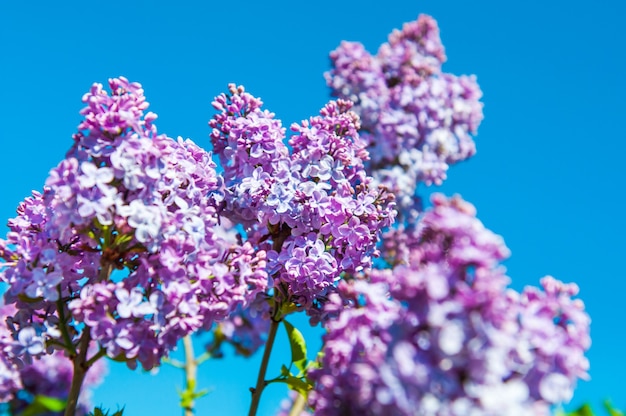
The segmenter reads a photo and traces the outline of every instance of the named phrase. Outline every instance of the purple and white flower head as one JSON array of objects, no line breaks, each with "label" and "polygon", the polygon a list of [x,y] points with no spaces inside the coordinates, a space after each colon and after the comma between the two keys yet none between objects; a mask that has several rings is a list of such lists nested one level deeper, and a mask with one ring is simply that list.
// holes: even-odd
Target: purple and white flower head
[{"label": "purple and white flower head", "polygon": [[382,229],[392,224],[395,214],[391,195],[375,185],[372,178],[365,174],[364,162],[369,156],[358,133],[359,117],[351,111],[352,103],[343,100],[331,101],[320,111],[320,115],[291,126],[292,135],[286,145],[285,130],[274,114],[262,109],[262,101],[245,92],[244,88],[230,85],[228,94],[220,94],[213,103],[218,112],[210,122],[212,143],[224,169],[225,187],[222,215],[244,226],[248,240],[266,250],[269,274],[273,277],[273,288],[280,302],[291,303],[308,310],[332,288],[344,273],[353,273],[371,267],[372,257],[379,255],[376,246]]},{"label": "purple and white flower head", "polygon": [[265,268],[265,252],[255,250],[250,243],[242,244],[229,238],[220,228],[217,208],[220,201],[223,179],[217,175],[211,155],[190,140],[174,139],[156,133],[155,113],[144,113],[148,106],[140,85],[121,78],[109,80],[110,94],[98,83],[82,99],[88,105],[80,112],[84,117],[74,138],[74,144],[62,162],[50,172],[43,193],[35,193],[20,205],[17,218],[10,221],[7,239],[0,242],[0,255],[4,258],[0,279],[9,284],[5,299],[20,308],[21,314],[15,321],[15,333],[29,354],[38,355],[55,340],[66,343],[60,336],[41,332],[46,321],[73,320],[70,337],[74,344],[80,335],[81,323],[110,357],[126,360],[132,366],[138,361],[146,368],[152,368],[185,335],[224,319],[239,307],[246,305],[266,289],[268,278]]}]

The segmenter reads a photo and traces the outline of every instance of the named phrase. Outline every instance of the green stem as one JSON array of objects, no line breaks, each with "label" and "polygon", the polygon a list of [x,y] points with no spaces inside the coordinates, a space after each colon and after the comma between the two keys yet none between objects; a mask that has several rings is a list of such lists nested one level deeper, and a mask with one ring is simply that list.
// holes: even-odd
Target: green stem
[{"label": "green stem", "polygon": [[57,301],[57,308],[59,316],[59,325],[63,340],[66,347],[69,351],[71,356],[77,355],[75,347],[73,343],[67,327],[67,320],[65,314],[65,305],[62,300],[62,294],[60,285],[58,285],[57,288],[59,294],[59,298]]},{"label": "green stem", "polygon": [[86,367],[89,368],[99,359],[106,355],[106,350],[103,348],[102,348],[95,354],[90,359],[89,358],[85,364]]},{"label": "green stem", "polygon": [[184,363],[181,362],[177,360],[170,358],[166,357],[162,359],[162,361],[163,363],[168,364],[176,368],[180,369],[184,369],[185,367]]},{"label": "green stem", "polygon": [[108,263],[106,264],[101,266],[101,269],[99,275],[99,281],[104,282],[108,280],[111,274],[113,269],[113,265]]},{"label": "green stem", "polygon": [[251,389],[252,395],[252,400],[248,416],[255,416],[257,411],[263,389],[266,385],[265,377],[269,360],[279,324],[281,322],[272,319],[262,360],[258,375],[256,386],[255,388]]},{"label": "green stem", "polygon": [[294,401],[290,410],[289,415],[290,416],[300,416],[304,409],[306,404],[306,400],[304,396],[302,394],[298,393],[297,397]]},{"label": "green stem", "polygon": [[53,339],[51,339],[47,341],[47,345],[50,345],[58,347],[67,353],[68,356],[72,356],[76,353],[75,352],[72,345],[72,347],[68,347],[65,343],[60,342]]},{"label": "green stem", "polygon": [[67,401],[67,404],[64,415],[67,416],[75,416],[77,405],[80,392],[85,376],[89,368],[87,365],[87,355],[89,344],[91,340],[90,332],[90,328],[86,327],[81,337],[79,345],[79,350],[73,361],[74,374],[73,374],[71,386]]},{"label": "green stem", "polygon": [[[184,366],[186,379],[186,384],[185,388],[187,393],[192,397],[195,393],[196,386],[197,366],[191,335],[188,335],[183,338],[183,342],[185,353],[185,362]],[[193,416],[195,401],[192,399],[185,402],[184,405],[184,416]]]},{"label": "green stem", "polygon": [[[66,407],[64,414],[66,416],[74,416],[75,414],[82,385],[88,370],[93,363],[103,356],[106,351],[101,350],[88,360],[87,356],[91,338],[90,327],[86,325],[85,326],[77,346],[78,349],[74,348],[72,356],[73,368],[73,374],[72,381]],[[67,324],[64,310],[65,306],[61,299],[60,285],[59,290],[60,297],[57,304],[63,339],[70,346],[75,347],[67,330]],[[113,268],[111,264],[102,264],[99,275],[100,281],[106,281],[110,276]]]},{"label": "green stem", "polygon": [[212,357],[212,356],[211,352],[207,351],[197,357],[196,362],[196,363],[198,366],[200,365]]}]

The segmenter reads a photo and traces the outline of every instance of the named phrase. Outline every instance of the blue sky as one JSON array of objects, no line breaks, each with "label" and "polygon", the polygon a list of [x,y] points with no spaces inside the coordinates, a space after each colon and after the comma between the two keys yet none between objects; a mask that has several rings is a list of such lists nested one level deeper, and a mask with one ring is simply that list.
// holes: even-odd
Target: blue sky
[{"label": "blue sky", "polygon": [[[607,396],[625,409],[624,385],[626,341],[626,278],[622,261],[626,259],[624,199],[626,139],[623,124],[626,102],[625,3],[606,0],[592,1],[395,1],[237,2],[161,2],[112,0],[85,2],[6,2],[0,3],[0,144],[0,173],[5,177],[0,206],[0,222],[14,216],[16,205],[34,189],[40,189],[49,171],[63,157],[79,119],[80,99],[92,83],[121,75],[143,84],[160,131],[174,137],[181,135],[209,147],[207,120],[212,116],[211,100],[231,82],[242,84],[287,124],[314,115],[329,98],[322,75],[329,65],[328,54],[343,39],[361,41],[373,53],[391,30],[425,12],[437,18],[448,58],[443,70],[457,74],[475,74],[484,93],[485,117],[476,139],[478,154],[471,160],[452,168],[441,192],[458,193],[476,205],[482,222],[504,237],[513,254],[506,264],[515,289],[534,284],[546,274],[578,283],[592,320],[591,381],[580,384],[572,405],[588,399],[597,404]],[[178,414],[176,388],[182,386],[182,374],[166,367],[155,377],[114,366],[104,386],[95,392],[95,401],[109,407],[126,404],[127,415],[154,414]],[[198,402],[198,414],[245,414],[259,361],[258,356],[248,361],[233,359],[205,363],[201,369],[200,386],[212,388],[211,394]],[[272,414],[285,390],[273,385],[263,397],[260,414]],[[278,349],[269,368],[277,372],[288,351]],[[319,331],[305,331],[312,351],[319,346]]]}]

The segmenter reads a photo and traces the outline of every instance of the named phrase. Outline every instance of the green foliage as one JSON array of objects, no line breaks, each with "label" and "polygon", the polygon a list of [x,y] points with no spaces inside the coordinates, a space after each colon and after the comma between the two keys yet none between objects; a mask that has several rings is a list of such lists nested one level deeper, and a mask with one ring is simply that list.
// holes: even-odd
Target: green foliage
[{"label": "green foliage", "polygon": [[180,403],[180,407],[184,409],[188,409],[193,408],[193,404],[195,400],[204,396],[208,394],[210,390],[204,389],[196,392],[196,380],[189,380],[188,384],[187,389],[178,393],[181,399]]},{"label": "green foliage", "polygon": [[[558,409],[555,413],[555,416],[600,416],[604,414],[594,413],[592,408],[587,402],[577,409],[571,412],[566,412],[562,409]],[[608,400],[604,402],[604,407],[609,416],[624,416],[623,412],[613,407]]]},{"label": "green foliage", "polygon": [[285,327],[290,344],[292,357],[291,360],[292,364],[296,366],[296,367],[300,372],[304,372],[306,366],[307,358],[307,352],[305,339],[300,331],[287,321],[283,319],[283,323]]},{"label": "green foliage", "polygon": [[33,400],[24,411],[19,414],[19,416],[36,416],[48,412],[60,412],[64,410],[66,406],[66,401],[61,399],[40,395],[36,395]]},{"label": "green foliage", "polygon": [[[312,382],[306,377],[307,370],[313,366],[313,362],[307,360],[307,351],[305,339],[300,331],[287,321],[283,320],[291,348],[291,361],[289,366],[282,365],[280,376],[266,382],[269,384],[275,382],[284,383],[288,385],[290,389],[298,392],[306,398],[308,391],[312,390]],[[294,366],[299,371],[295,374],[290,370]]]},{"label": "green foliage", "polygon": [[[109,416],[109,410],[104,411],[102,407],[97,407],[91,412],[90,412],[88,416]],[[122,416],[124,408],[117,410],[112,416]]]},{"label": "green foliage", "polygon": [[621,411],[613,407],[609,401],[607,400],[604,402],[604,406],[610,416],[624,416],[624,412]]}]

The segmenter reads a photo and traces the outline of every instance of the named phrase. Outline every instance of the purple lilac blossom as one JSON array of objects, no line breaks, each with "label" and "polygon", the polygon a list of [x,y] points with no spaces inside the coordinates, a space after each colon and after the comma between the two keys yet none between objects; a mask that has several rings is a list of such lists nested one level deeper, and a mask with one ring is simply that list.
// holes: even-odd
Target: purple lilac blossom
[{"label": "purple lilac blossom", "polygon": [[65,159],[50,172],[43,193],[35,192],[18,207],[18,217],[9,221],[7,240],[0,240],[0,279],[10,285],[4,297],[7,303],[15,304],[20,312],[14,317],[13,338],[20,340],[27,355],[36,357],[53,344],[69,347],[57,328],[60,324],[68,327],[70,341],[75,345],[86,327],[109,357],[124,360],[133,368],[138,361],[146,369],[156,366],[180,338],[202,328],[207,329],[253,299],[267,288],[265,252],[227,238],[219,228],[217,205],[221,198],[222,178],[217,175],[211,155],[190,141],[157,134],[154,112],[144,113],[148,106],[140,85],[121,78],[109,80],[110,94],[98,83],[82,98],[87,105],[80,113],[84,116]]},{"label": "purple lilac blossom", "polygon": [[392,224],[395,214],[392,195],[376,185],[365,173],[364,162],[369,156],[358,133],[360,118],[351,110],[352,104],[346,100],[331,101],[320,111],[320,115],[290,126],[293,133],[286,146],[285,130],[269,111],[263,110],[261,100],[245,92],[244,88],[230,84],[229,93],[218,96],[213,104],[218,112],[210,122],[213,147],[224,169],[225,189],[222,215],[244,226],[249,241],[267,251],[268,268],[279,303],[291,303],[308,310],[332,288],[344,273],[354,273],[370,267],[374,256],[378,256],[377,244],[382,229]]},{"label": "purple lilac blossom", "polygon": [[589,327],[590,321],[581,300],[572,298],[579,291],[575,284],[564,284],[549,276],[541,279],[541,288],[529,287],[519,293],[507,287],[509,280],[500,264],[510,254],[502,239],[487,229],[476,219],[474,207],[459,197],[447,199],[437,193],[432,199],[433,209],[425,212],[414,232],[405,239],[405,250],[400,253],[394,268],[368,272],[368,280],[344,281],[339,287],[340,296],[326,306],[339,312],[337,319],[327,320],[321,367],[309,374],[316,384],[308,400],[317,415],[413,415],[418,410],[425,415],[547,415],[551,405],[569,401],[577,380],[587,378],[589,364],[583,353],[590,347]]},{"label": "purple lilac blossom", "polygon": [[414,216],[422,208],[415,196],[417,184],[443,183],[449,165],[467,159],[475,153],[475,146],[471,136],[475,134],[483,117],[480,99],[482,95],[474,76],[457,76],[442,72],[441,67],[446,58],[436,21],[428,15],[420,15],[417,21],[406,23],[401,30],[394,30],[389,36],[388,42],[381,45],[376,55],[371,55],[361,43],[345,41],[330,54],[332,69],[324,75],[334,96],[355,102],[354,110],[362,119],[361,136],[366,142],[373,159],[366,166],[378,183],[385,184],[397,197],[400,214]]}]

